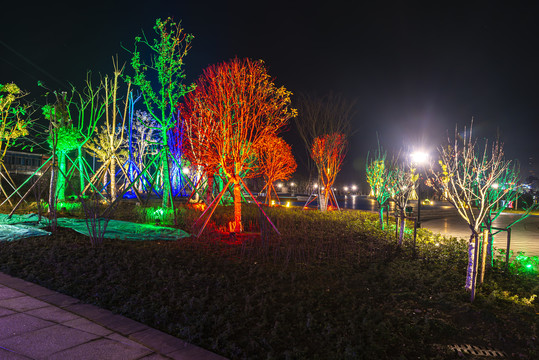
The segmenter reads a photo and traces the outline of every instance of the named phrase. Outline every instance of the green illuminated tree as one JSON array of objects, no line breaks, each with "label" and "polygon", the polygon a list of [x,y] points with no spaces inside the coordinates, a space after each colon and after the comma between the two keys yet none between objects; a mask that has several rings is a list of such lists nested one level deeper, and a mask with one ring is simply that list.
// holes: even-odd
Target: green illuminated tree
[{"label": "green illuminated tree", "polygon": [[[82,138],[78,130],[73,124],[71,116],[68,107],[69,101],[67,92],[59,93],[55,92],[55,102],[44,106],[42,110],[45,117],[50,123],[48,141],[49,145],[57,159],[58,165],[58,173],[55,182],[55,201],[64,201],[67,184],[67,154],[79,147]],[[53,175],[50,180],[54,179]],[[54,157],[53,159],[53,167],[54,165]]]},{"label": "green illuminated tree", "polygon": [[396,191],[394,190],[395,184],[395,173],[387,161],[387,154],[380,145],[373,155],[374,156],[367,155],[366,168],[366,173],[367,181],[371,188],[371,195],[375,197],[378,205],[380,226],[383,230],[384,228],[383,214],[385,208],[388,204],[388,201]]},{"label": "green illuminated tree", "polygon": [[[103,115],[106,103],[110,101],[103,93],[103,88],[102,84],[96,87],[92,85],[91,74],[88,72],[85,86],[82,91],[78,91],[73,87],[69,92],[53,92],[55,99],[53,103],[45,105],[42,109],[45,117],[50,123],[50,129],[47,141],[51,149],[55,140],[55,155],[58,160],[59,172],[56,185],[58,200],[65,200],[66,181],[78,170],[80,181],[80,193],[83,194],[85,190],[85,181],[90,179],[90,167],[83,155],[82,148],[93,136],[97,123]],[[77,149],[77,157],[73,159],[69,157],[69,153]],[[72,165],[68,170],[69,160]],[[46,89],[44,85],[39,84]]]},{"label": "green illuminated tree", "polygon": [[502,144],[497,140],[490,144],[486,139],[483,146],[477,146],[477,140],[472,137],[473,120],[469,130],[465,128],[463,136],[459,136],[456,127],[454,140],[448,139],[449,144],[439,148],[440,159],[438,171],[432,170],[433,184],[442,195],[455,207],[459,214],[467,223],[471,231],[468,247],[468,264],[465,288],[471,293],[471,301],[475,299],[478,262],[478,248],[480,227],[488,214],[505,195],[502,191],[493,192],[493,185],[498,184],[506,175],[510,168],[512,162],[505,160]]},{"label": "green illuminated tree", "polygon": [[[169,163],[170,151],[168,145],[168,131],[174,127],[175,123],[174,115],[175,107],[186,93],[192,90],[194,86],[187,86],[183,84],[185,76],[183,69],[184,59],[191,46],[193,35],[184,33],[180,23],[176,23],[169,18],[164,21],[157,19],[154,28],[157,35],[157,39],[149,40],[143,32],[142,37],[136,37],[131,64],[135,72],[135,76],[130,81],[135,85],[139,86],[142,92],[143,100],[147,110],[159,125],[159,130],[162,146],[158,156],[163,175],[163,207],[173,207]],[[138,47],[143,44],[149,51],[149,60],[145,60]]]}]

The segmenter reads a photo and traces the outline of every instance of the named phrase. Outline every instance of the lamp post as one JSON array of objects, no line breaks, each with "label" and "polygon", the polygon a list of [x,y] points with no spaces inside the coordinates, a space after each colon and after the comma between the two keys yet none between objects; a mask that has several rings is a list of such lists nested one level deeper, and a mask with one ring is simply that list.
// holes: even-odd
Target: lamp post
[{"label": "lamp post", "polygon": [[[421,151],[415,151],[415,152],[411,154],[411,160],[413,164],[419,165],[423,165],[428,162],[428,153]],[[418,169],[418,182],[417,193],[418,199],[417,222],[417,227],[420,228],[421,226],[420,214],[421,210],[421,181],[419,167]]]}]

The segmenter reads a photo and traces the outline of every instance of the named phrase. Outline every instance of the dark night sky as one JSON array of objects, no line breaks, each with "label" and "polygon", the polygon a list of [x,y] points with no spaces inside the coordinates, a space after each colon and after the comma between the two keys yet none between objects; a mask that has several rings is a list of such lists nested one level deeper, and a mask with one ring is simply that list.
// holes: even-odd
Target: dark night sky
[{"label": "dark night sky", "polygon": [[[539,35],[538,11],[535,7],[498,5],[493,2],[474,2],[463,7],[435,2],[428,6],[414,7],[411,2],[372,2],[380,5],[350,5],[350,1],[327,1],[322,5],[311,1],[293,2],[162,1],[154,0],[142,2],[130,1],[86,2],[82,5],[62,1],[40,2],[13,2],[10,11],[0,14],[0,83],[15,82],[35,95],[39,93],[35,85],[38,79],[57,90],[67,83],[80,84],[88,70],[103,74],[112,72],[111,56],[118,54],[121,60],[128,61],[130,56],[121,46],[132,47],[134,37],[143,29],[149,34],[156,17],[181,19],[184,29],[196,36],[184,67],[190,81],[195,81],[205,66],[237,56],[263,59],[276,83],[293,91],[322,94],[332,91],[357,100],[357,114],[353,121],[355,132],[338,185],[364,180],[363,168],[367,151],[376,147],[376,132],[386,148],[398,150],[423,147],[436,156],[436,148],[457,125],[464,127],[473,117],[476,136],[493,138],[499,132],[509,158],[520,160],[523,175],[528,175],[528,157],[539,161],[539,52],[536,39]],[[301,146],[292,129],[284,135],[300,156]]]}]

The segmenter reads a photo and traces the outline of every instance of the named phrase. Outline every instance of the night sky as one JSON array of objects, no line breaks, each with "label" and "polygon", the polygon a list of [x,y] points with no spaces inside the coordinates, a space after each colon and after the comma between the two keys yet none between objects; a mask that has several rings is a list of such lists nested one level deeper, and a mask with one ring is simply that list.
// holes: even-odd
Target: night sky
[{"label": "night sky", "polygon": [[[528,157],[534,157],[536,173],[539,160],[539,54],[537,43],[539,32],[539,10],[521,5],[495,5],[492,1],[458,7],[450,3],[431,2],[431,7],[413,7],[410,2],[375,2],[381,5],[350,5],[350,1],[298,2],[157,1],[138,2],[134,1],[85,2],[83,6],[64,1],[36,2],[14,2],[0,16],[0,83],[15,82],[37,99],[42,92],[36,86],[39,79],[53,89],[67,89],[67,83],[81,84],[88,70],[101,74],[112,73],[111,57],[117,53],[121,61],[129,61],[129,53],[121,47],[133,48],[133,39],[144,29],[149,35],[156,18],[171,16],[181,21],[184,29],[195,36],[185,67],[188,82],[195,81],[206,66],[238,56],[264,60],[277,85],[283,85],[294,93],[325,94],[332,91],[356,101],[356,115],[353,121],[354,133],[342,174],[336,179],[339,186],[364,181],[364,164],[368,149],[375,149],[377,133],[383,146],[391,150],[423,148],[436,157],[436,149],[454,130],[456,123],[461,128],[474,119],[474,132],[479,137],[494,138],[498,133],[504,143],[507,157],[520,160],[522,174],[528,176]],[[305,157],[292,125],[284,136],[293,146],[298,157]],[[298,158],[299,174],[307,171]],[[132,70],[127,63],[127,74]]]}]

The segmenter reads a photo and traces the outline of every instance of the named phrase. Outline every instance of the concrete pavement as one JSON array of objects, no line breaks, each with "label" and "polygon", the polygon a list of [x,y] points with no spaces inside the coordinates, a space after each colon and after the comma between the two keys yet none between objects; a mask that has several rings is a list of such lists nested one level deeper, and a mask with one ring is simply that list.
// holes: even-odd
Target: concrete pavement
[{"label": "concrete pavement", "polygon": [[0,359],[65,359],[90,360],[97,359],[154,360],[163,359],[200,360],[219,360],[224,358],[201,348],[132,320],[92,305],[82,303],[78,300],[69,296],[55,292],[32,283],[0,273]]}]

